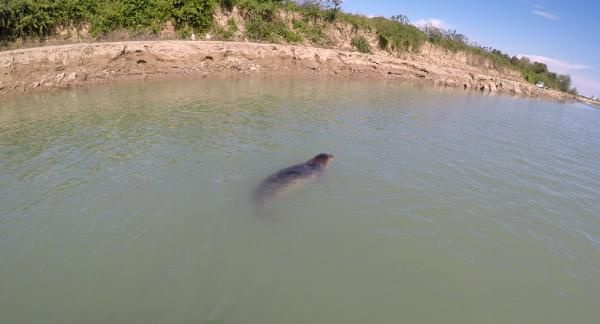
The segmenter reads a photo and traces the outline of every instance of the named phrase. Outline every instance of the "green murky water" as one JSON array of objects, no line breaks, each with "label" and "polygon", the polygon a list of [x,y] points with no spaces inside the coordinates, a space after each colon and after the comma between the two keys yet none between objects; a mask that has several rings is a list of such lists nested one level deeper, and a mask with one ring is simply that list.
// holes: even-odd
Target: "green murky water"
[{"label": "green murky water", "polygon": [[[600,313],[600,110],[582,106],[407,86],[398,83],[282,80],[210,81],[206,80],[107,85],[94,88],[0,99],[0,323],[597,323]],[[272,205],[273,219],[257,218],[249,200],[252,189],[265,177],[276,170],[305,160],[322,151],[337,157],[322,179],[281,197]]]}]

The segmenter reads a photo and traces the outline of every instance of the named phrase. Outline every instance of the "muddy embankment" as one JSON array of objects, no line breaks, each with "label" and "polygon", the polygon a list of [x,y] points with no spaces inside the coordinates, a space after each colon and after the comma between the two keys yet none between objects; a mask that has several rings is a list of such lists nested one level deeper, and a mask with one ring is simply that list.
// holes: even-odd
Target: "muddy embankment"
[{"label": "muddy embankment", "polygon": [[0,52],[0,95],[54,89],[66,88],[115,80],[134,80],[189,77],[194,78],[221,77],[275,76],[288,77],[299,75],[304,77],[357,79],[361,78],[417,80],[438,86],[455,87],[469,90],[537,97],[559,100],[573,100],[573,96],[557,91],[540,89],[519,79],[514,73],[500,73],[494,69],[476,68],[468,64],[467,59],[439,57],[433,49],[420,54],[395,57],[378,52],[372,55],[349,51],[303,46],[239,42],[187,41],[130,41],[132,42],[84,43],[23,49]]}]

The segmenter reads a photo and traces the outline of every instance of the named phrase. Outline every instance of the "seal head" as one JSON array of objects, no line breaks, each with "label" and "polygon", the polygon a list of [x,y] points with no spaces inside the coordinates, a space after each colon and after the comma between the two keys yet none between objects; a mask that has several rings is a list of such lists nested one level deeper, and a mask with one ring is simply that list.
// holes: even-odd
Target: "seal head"
[{"label": "seal head", "polygon": [[316,166],[316,167],[325,168],[334,158],[332,154],[321,153],[316,156],[307,162],[307,164],[310,164]]}]

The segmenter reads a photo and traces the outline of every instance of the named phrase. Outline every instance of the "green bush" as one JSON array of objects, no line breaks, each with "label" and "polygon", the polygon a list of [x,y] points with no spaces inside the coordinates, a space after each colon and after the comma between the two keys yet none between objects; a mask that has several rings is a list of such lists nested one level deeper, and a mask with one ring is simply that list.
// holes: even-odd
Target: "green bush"
[{"label": "green bush", "polygon": [[417,51],[426,40],[425,34],[420,30],[414,26],[383,18],[382,17],[373,19],[377,32],[380,48],[385,50],[402,51]]},{"label": "green bush", "polygon": [[341,12],[337,15],[337,20],[339,21],[348,23],[352,25],[354,29],[363,29],[369,31],[374,30],[374,25],[371,19],[367,17],[362,15],[358,15]]},{"label": "green bush", "polygon": [[371,47],[367,40],[362,36],[356,36],[358,37],[353,37],[351,41],[351,45],[356,48],[359,52],[366,53],[371,53]]},{"label": "green bush", "polygon": [[227,23],[228,27],[228,30],[233,33],[235,33],[239,30],[237,25],[234,19],[233,18],[229,18]]},{"label": "green bush", "polygon": [[62,10],[55,0],[41,0],[37,1],[29,0],[3,0],[3,4],[0,8],[0,41],[5,42],[14,40],[18,38],[33,37],[42,37],[51,35],[58,26],[65,23],[64,12],[67,10]]},{"label": "green bush", "polygon": [[230,11],[237,5],[238,1],[236,0],[220,0],[220,4],[221,8],[226,9],[224,10]]},{"label": "green bush", "polygon": [[215,7],[215,2],[210,0],[199,1],[197,0],[171,0],[171,5],[166,7],[171,9],[170,17],[174,20],[176,28],[181,28],[186,27],[198,31],[203,31],[212,25],[213,18],[213,14]]},{"label": "green bush", "polygon": [[92,35],[97,36],[121,29],[133,31],[148,30],[157,33],[166,21],[171,20],[175,23],[177,29],[186,29],[194,31],[201,31],[211,27],[216,0],[79,0],[0,0],[4,3],[0,7],[0,42],[7,43],[20,38],[38,38],[50,36],[56,32],[58,28],[71,26],[78,27],[85,22],[90,23]]},{"label": "green bush", "polygon": [[229,18],[227,22],[226,28],[223,27],[216,23],[214,25],[212,29],[212,31],[215,35],[216,39],[227,40],[232,40],[235,34],[238,30],[237,24],[236,24],[234,19],[233,18]]},{"label": "green bush", "polygon": [[280,34],[282,37],[287,43],[294,44],[301,42],[304,39],[299,34],[294,31],[289,29],[288,27],[284,25],[280,32]]},{"label": "green bush", "polygon": [[253,18],[260,19],[264,21],[269,22],[275,20],[277,11],[281,5],[280,1],[258,0],[239,0],[238,5],[246,14],[247,18]]},{"label": "green bush", "polygon": [[262,40],[272,42],[278,42],[283,40],[289,43],[297,43],[301,41],[302,37],[292,30],[288,28],[284,21],[280,19],[275,19],[271,21],[265,21],[257,17],[252,17],[246,24],[246,35],[253,40]]},{"label": "green bush", "polygon": [[259,18],[250,18],[246,23],[246,33],[249,38],[253,40],[261,40],[276,41],[275,36],[273,30],[268,22],[266,22]]},{"label": "green bush", "polygon": [[211,28],[211,32],[214,34],[215,40],[231,40],[233,37],[233,33],[228,30],[229,29],[224,28],[218,24],[213,24],[215,25]]},{"label": "green bush", "polygon": [[293,22],[293,28],[304,36],[308,40],[313,43],[321,44],[325,43],[325,35],[323,31],[325,27],[324,25],[320,25],[303,20],[298,20],[294,19]]}]

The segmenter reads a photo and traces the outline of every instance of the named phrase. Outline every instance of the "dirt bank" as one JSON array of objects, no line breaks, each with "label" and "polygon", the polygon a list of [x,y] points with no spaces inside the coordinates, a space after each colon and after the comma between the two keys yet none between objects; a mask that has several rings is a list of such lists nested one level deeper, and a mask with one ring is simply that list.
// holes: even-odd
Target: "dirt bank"
[{"label": "dirt bank", "polygon": [[179,77],[219,77],[233,75],[279,75],[284,76],[299,74],[327,78],[363,78],[419,80],[438,86],[454,87],[480,91],[538,97],[559,100],[574,100],[573,96],[557,91],[540,89],[519,79],[518,75],[472,67],[467,64],[457,64],[456,60],[431,59],[432,55],[415,55],[398,58],[379,53],[371,55],[348,51],[302,46],[238,42],[184,41],[132,41],[107,43],[85,43],[24,49],[0,52],[0,95],[5,94],[65,88],[115,80],[128,80]]}]

